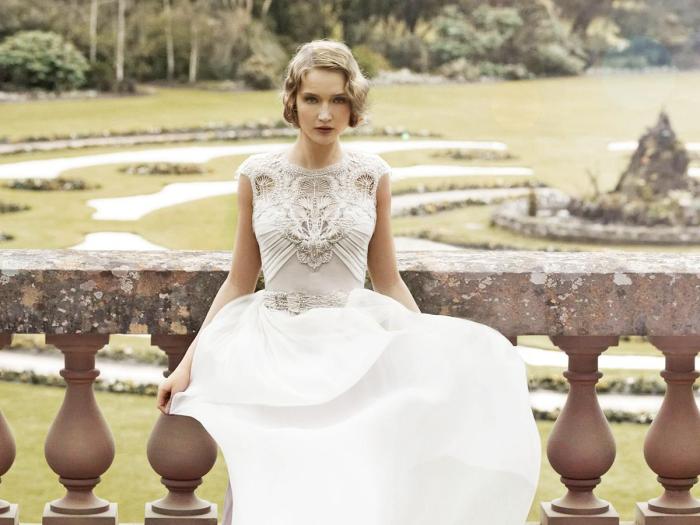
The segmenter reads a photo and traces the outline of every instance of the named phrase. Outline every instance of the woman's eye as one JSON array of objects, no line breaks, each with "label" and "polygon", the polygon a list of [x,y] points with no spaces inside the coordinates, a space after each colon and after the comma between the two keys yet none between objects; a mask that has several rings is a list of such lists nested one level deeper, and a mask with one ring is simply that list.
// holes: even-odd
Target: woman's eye
[{"label": "woman's eye", "polygon": [[307,102],[314,102],[315,100],[315,98],[313,97],[306,97],[305,100]]},{"label": "woman's eye", "polygon": [[336,99],[336,102],[343,103],[345,102],[345,98],[341,97],[340,97]]}]

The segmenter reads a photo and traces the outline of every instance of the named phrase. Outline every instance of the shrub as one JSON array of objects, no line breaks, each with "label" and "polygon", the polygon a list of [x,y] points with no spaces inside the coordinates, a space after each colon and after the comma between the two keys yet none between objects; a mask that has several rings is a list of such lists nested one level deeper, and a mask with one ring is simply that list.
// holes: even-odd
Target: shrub
[{"label": "shrub", "polygon": [[443,7],[441,15],[435,18],[433,22],[437,36],[430,46],[433,65],[438,66],[461,58],[465,58],[473,62],[484,60],[498,62],[510,58],[507,47],[512,37],[523,26],[523,21],[514,8],[494,8],[482,5],[477,8],[469,15],[462,12],[454,5]]},{"label": "shrub", "polygon": [[33,31],[23,31],[10,36],[0,44],[0,82],[6,82],[21,88],[38,88],[56,91],[63,91],[77,88],[83,85],[86,79],[85,74],[89,69],[89,65],[85,58],[71,43],[66,41],[59,35],[51,32]]},{"label": "shrub", "polygon": [[573,55],[561,45],[554,43],[550,43],[536,47],[536,51],[532,54],[528,63],[529,68],[533,73],[541,75],[576,75],[581,73],[585,67],[585,61]]},{"label": "shrub", "polygon": [[646,37],[636,37],[631,39],[628,46],[624,50],[610,52],[604,56],[602,61],[603,65],[611,67],[633,68],[643,68],[651,66],[666,66],[671,64],[671,56],[669,51],[661,44],[656,40]]},{"label": "shrub", "polygon": [[494,78],[501,78],[511,80],[517,80],[531,78],[534,76],[523,64],[501,64],[485,61],[479,63],[480,76]]},{"label": "shrub", "polygon": [[176,163],[161,162],[159,163],[144,163],[131,165],[119,168],[120,172],[130,175],[182,175],[203,174],[207,172],[205,168],[198,164]]},{"label": "shrub", "polygon": [[365,45],[358,45],[353,48],[352,51],[363,73],[369,78],[375,77],[380,70],[390,69],[390,65],[384,56]]},{"label": "shrub", "polygon": [[389,39],[385,44],[385,50],[384,54],[393,66],[399,68],[408,68],[413,71],[420,72],[428,72],[430,65],[430,55],[428,45],[417,35],[410,34]]},{"label": "shrub", "polygon": [[240,79],[244,80],[246,84],[255,89],[270,89],[280,83],[279,77],[279,73],[274,63],[265,56],[258,54],[254,54],[244,61],[241,65],[239,69],[238,75]]},{"label": "shrub", "polygon": [[39,178],[15,179],[5,183],[4,187],[12,189],[39,191],[64,191],[87,190],[98,189],[102,186],[98,184],[90,184],[80,179],[69,179],[60,176],[52,179]]},{"label": "shrub", "polygon": [[253,89],[269,89],[281,86],[283,78],[282,74],[289,57],[278,41],[275,35],[266,27],[259,23],[251,23],[246,29],[245,34],[247,38],[248,52],[244,61],[236,67],[236,79],[242,80]]},{"label": "shrub", "polygon": [[450,79],[461,81],[470,81],[477,80],[481,77],[481,72],[479,67],[463,57],[461,57],[442,64],[438,69],[438,73]]}]

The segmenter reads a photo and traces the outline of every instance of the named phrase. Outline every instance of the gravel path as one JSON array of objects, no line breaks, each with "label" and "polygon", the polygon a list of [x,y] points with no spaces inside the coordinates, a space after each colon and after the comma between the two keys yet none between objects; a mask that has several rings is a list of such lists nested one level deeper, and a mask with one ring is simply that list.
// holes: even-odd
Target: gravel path
[{"label": "gravel path", "polygon": [[[35,177],[40,178],[55,178],[66,170],[100,165],[155,162],[204,163],[214,158],[237,155],[248,155],[261,152],[285,150],[291,143],[261,143],[257,144],[222,146],[188,146],[117,152],[37,160],[0,164],[0,179],[25,178]],[[495,142],[432,140],[387,140],[385,141],[348,141],[343,146],[349,150],[356,149],[377,154],[386,152],[409,151],[424,149],[481,149],[502,151],[507,149],[505,143]]]}]

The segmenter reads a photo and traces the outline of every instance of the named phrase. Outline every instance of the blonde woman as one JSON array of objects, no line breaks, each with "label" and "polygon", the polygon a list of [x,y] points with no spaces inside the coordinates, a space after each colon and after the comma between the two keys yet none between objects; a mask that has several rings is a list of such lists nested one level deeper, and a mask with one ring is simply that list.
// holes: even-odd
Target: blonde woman
[{"label": "blonde woman", "polygon": [[[300,131],[292,146],[250,156],[237,168],[239,215],[231,269],[215,299],[199,333],[175,371],[159,386],[157,406],[164,413],[190,416],[198,419],[224,452],[229,478],[224,507],[224,525],[441,525],[472,524],[522,525],[526,519],[539,478],[540,440],[530,407],[524,363],[504,336],[491,327],[468,320],[421,313],[397,269],[390,224],[390,167],[381,157],[340,145],[339,137],[348,126],[357,126],[365,117],[368,85],[348,47],[339,42],[318,39],[300,47],[288,66],[283,93],[284,118]],[[265,278],[265,290],[254,291],[261,268]],[[374,289],[364,288],[367,269]]]}]

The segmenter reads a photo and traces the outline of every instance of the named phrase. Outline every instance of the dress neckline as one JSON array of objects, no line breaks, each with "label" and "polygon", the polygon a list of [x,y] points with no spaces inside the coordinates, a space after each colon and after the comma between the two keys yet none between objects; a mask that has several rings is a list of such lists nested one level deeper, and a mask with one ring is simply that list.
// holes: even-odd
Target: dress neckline
[{"label": "dress neckline", "polygon": [[280,154],[280,161],[288,168],[296,173],[317,175],[335,172],[344,166],[349,156],[349,152],[345,150],[342,151],[341,160],[320,168],[306,168],[289,160],[288,155],[288,150],[283,150]]}]

